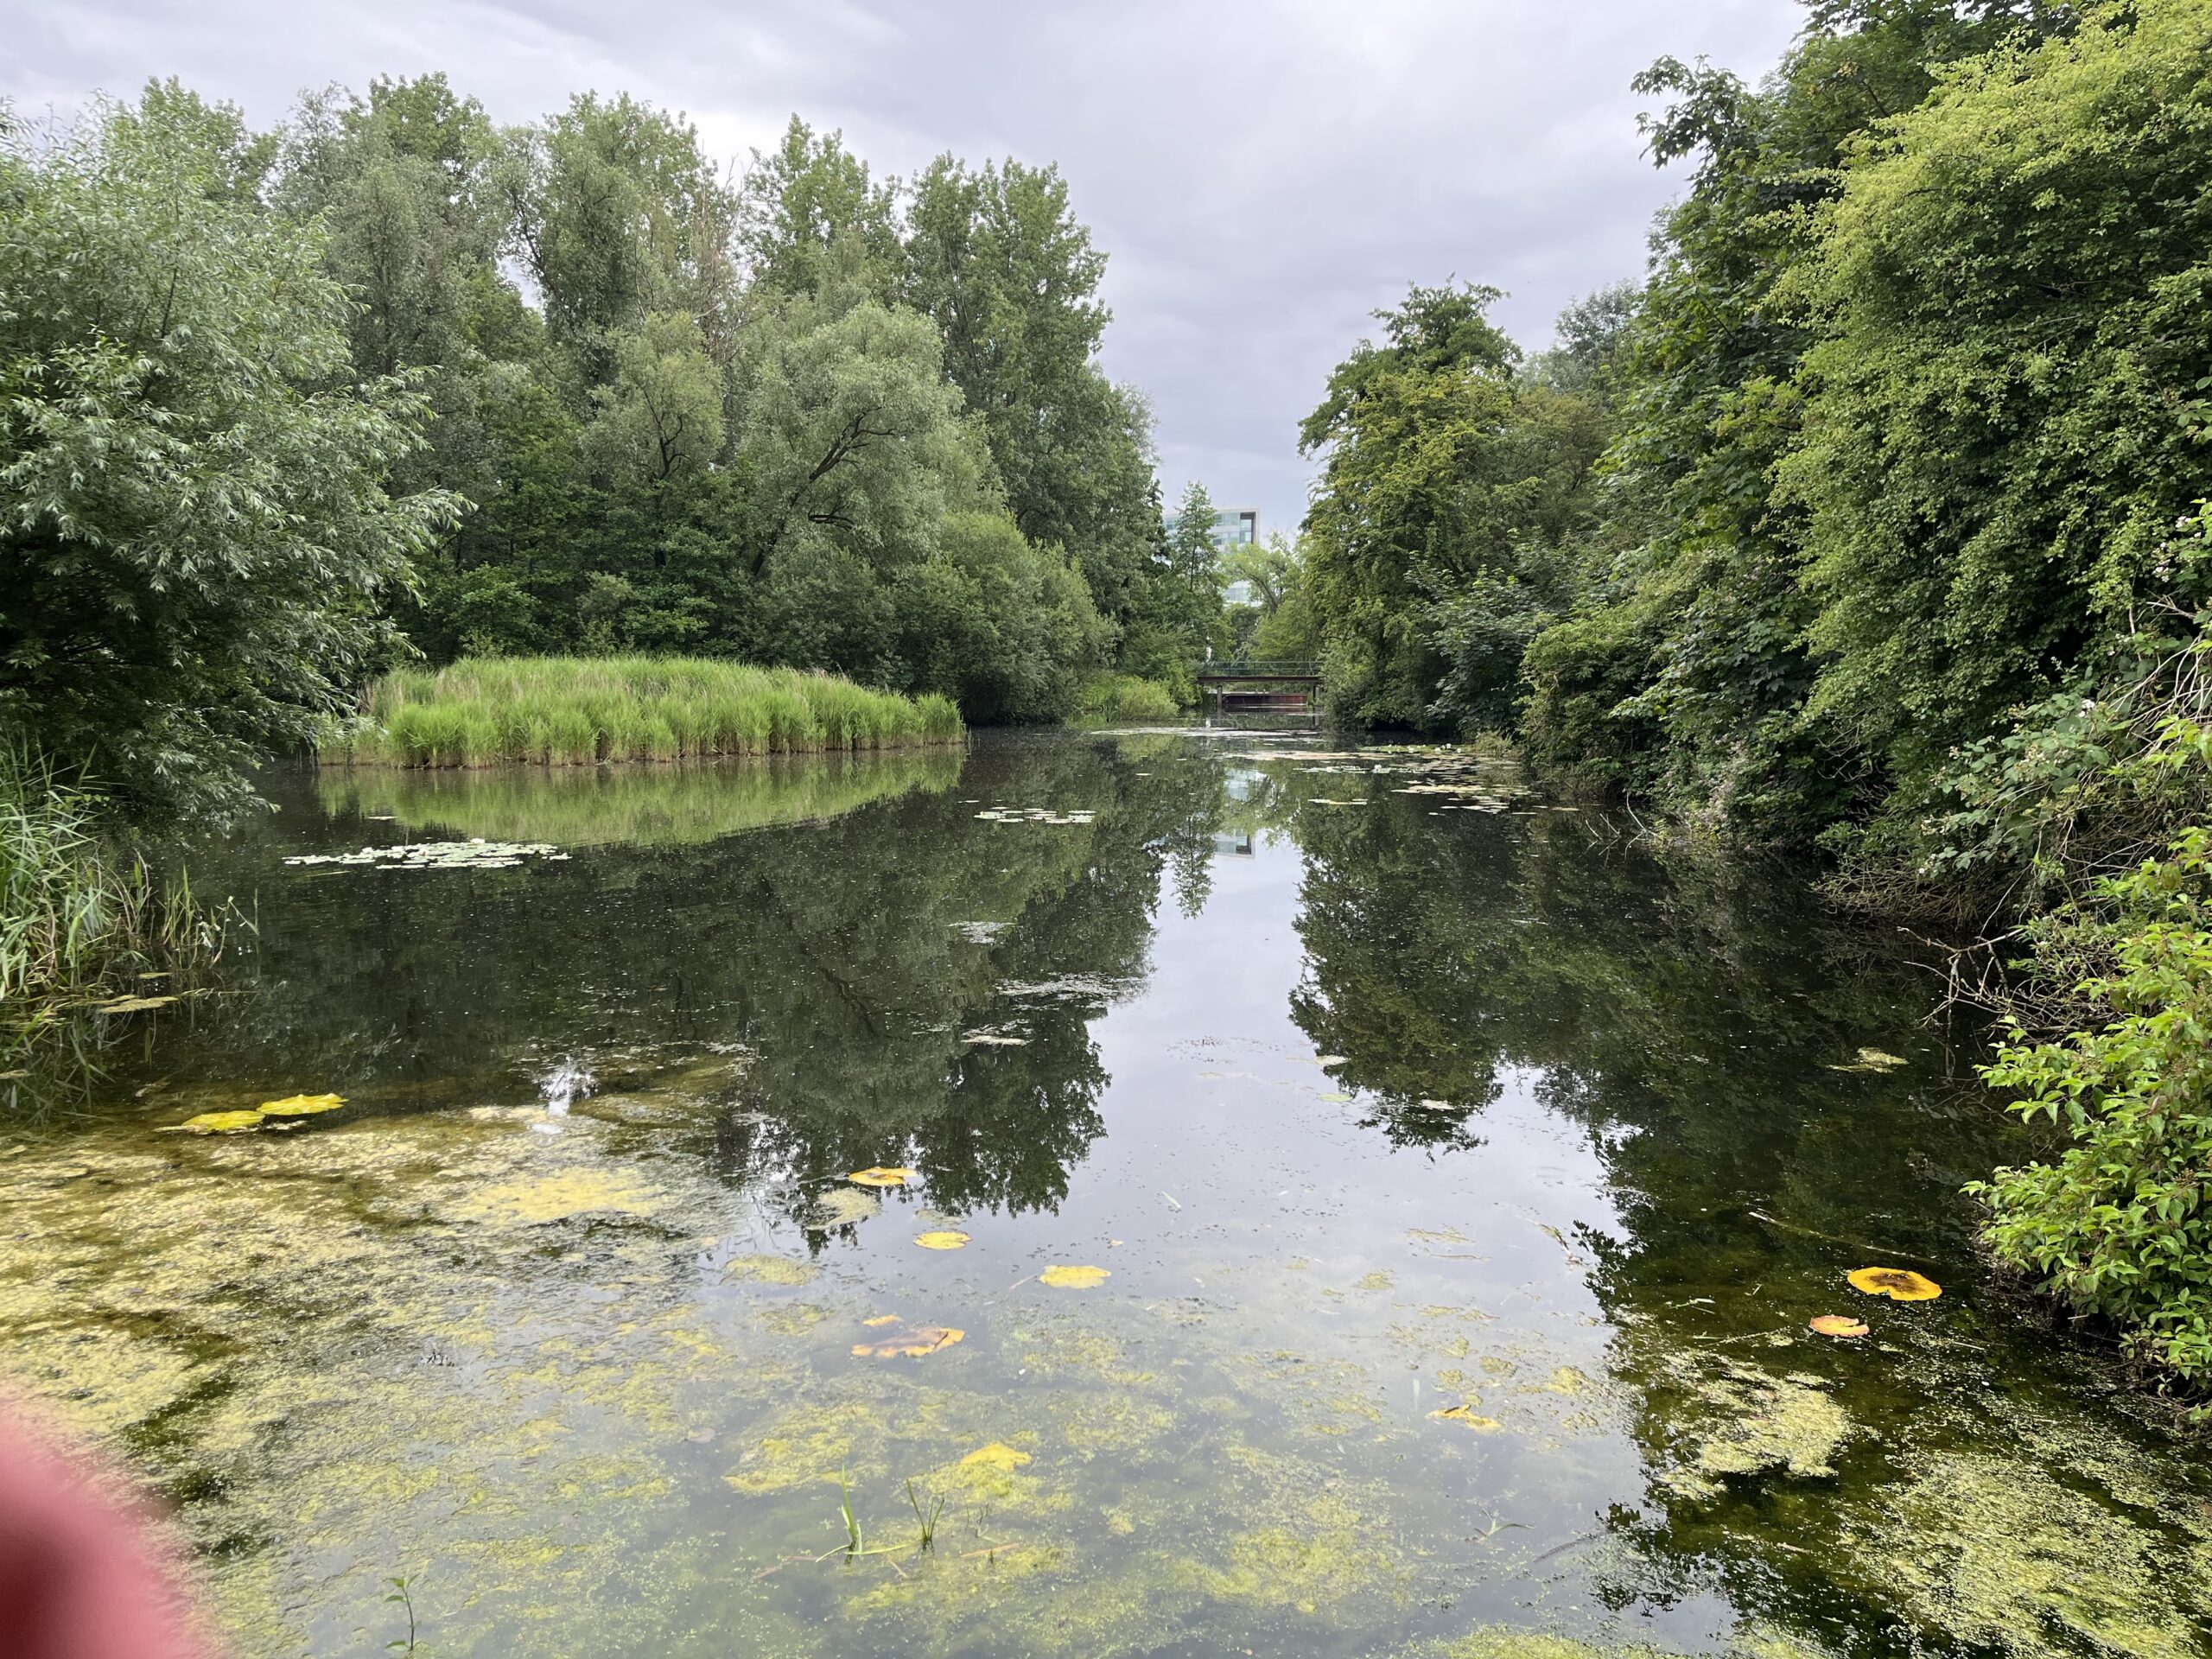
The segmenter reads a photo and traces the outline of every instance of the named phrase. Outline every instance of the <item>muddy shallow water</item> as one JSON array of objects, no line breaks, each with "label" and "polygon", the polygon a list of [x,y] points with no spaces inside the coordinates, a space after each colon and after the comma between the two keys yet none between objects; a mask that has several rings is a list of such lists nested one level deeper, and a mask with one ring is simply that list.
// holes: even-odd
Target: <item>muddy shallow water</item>
[{"label": "muddy shallow water", "polygon": [[[1974,1049],[1922,1024],[1932,982],[1873,935],[1825,920],[1786,877],[1655,862],[1603,818],[1519,800],[1503,771],[1295,739],[1159,734],[980,738],[967,753],[682,772],[273,779],[283,811],[200,856],[196,873],[257,906],[258,941],[196,996],[132,1017],[86,1101],[0,1125],[0,1372],[165,1492],[237,1650],[252,1656],[379,1654],[406,1630],[385,1580],[408,1580],[423,1655],[1578,1655],[1583,1652],[2201,1654],[2212,1628],[2212,1476],[2202,1450],[1983,1280],[1960,1185],[2033,1149],[1970,1082]],[[164,1133],[193,1116],[333,1090],[342,1110],[235,1136]],[[283,860],[475,837],[563,853],[386,867]],[[1874,1263],[1917,1268],[1944,1294],[1910,1306],[1862,1297],[1843,1275]],[[1813,1335],[1817,1313],[1866,1319],[1859,1341]],[[888,1188],[846,1179],[877,1166],[913,1173]]]}]

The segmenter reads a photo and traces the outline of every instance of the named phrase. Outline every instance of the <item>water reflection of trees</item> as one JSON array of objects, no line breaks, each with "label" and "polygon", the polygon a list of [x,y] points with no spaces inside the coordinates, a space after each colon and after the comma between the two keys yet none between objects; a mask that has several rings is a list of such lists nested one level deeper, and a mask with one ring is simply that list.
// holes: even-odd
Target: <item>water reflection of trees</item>
[{"label": "water reflection of trees", "polygon": [[[2024,1148],[1971,1079],[1947,1083],[1935,1035],[1918,1026],[1931,991],[1880,939],[1825,918],[1792,878],[1694,861],[1669,868],[1560,813],[1468,823],[1429,817],[1421,797],[1395,797],[1364,811],[1301,815],[1303,939],[1310,960],[1292,1012],[1319,1049],[1346,1058],[1338,1074],[1376,1098],[1381,1131],[1407,1144],[1465,1141],[1510,1071],[1526,1076],[1543,1104],[1585,1129],[1609,1177],[1618,1228],[1582,1240],[1590,1285],[1614,1331],[1608,1365],[1648,1478],[1642,1500],[1598,1519],[1619,1542],[1592,1589],[1604,1604],[1656,1605],[1718,1590],[1737,1608],[1815,1642],[1850,1629],[1855,1651],[1944,1651],[1946,1621],[1989,1617],[1977,1596],[2017,1597],[2019,1625],[2059,1630],[2075,1618],[2061,1589],[2038,1592],[2025,1474],[1961,1494],[1957,1471],[2007,1466],[2023,1432],[2037,1433],[2069,1502],[2111,1538],[2126,1571],[2177,1555],[2110,1481],[2123,1466],[2179,1503],[2187,1476],[2159,1437],[2114,1421],[2058,1350],[2008,1312],[1980,1317],[1964,1184]],[[1942,1319],[1901,1323],[1881,1348],[1825,1345],[1803,1332],[1810,1313],[1841,1310],[1840,1270],[1874,1259],[1920,1263],[1950,1285]],[[1842,1069],[1865,1044],[1915,1056],[1895,1075]],[[1834,1433],[1833,1476],[1802,1479],[1763,1458],[1814,1457]],[[2094,1594],[2164,1605],[2149,1573],[2130,1591],[2107,1567]],[[1932,1522],[1954,1548],[1929,1552],[1921,1534]]]},{"label": "water reflection of trees", "polygon": [[[932,1204],[951,1210],[1056,1205],[1100,1125],[1096,1104],[1107,1080],[1088,1027],[1109,998],[1141,980],[1164,870],[1177,851],[1211,828],[1211,770],[1141,768],[1108,744],[1001,741],[977,747],[952,791],[879,802],[833,820],[692,844],[581,851],[573,861],[464,876],[339,869],[261,884],[260,960],[226,1013],[162,1049],[173,1087],[337,1088],[387,1110],[526,1098],[532,1072],[573,1054],[616,1091],[688,1090],[699,1110],[673,1126],[733,1182],[759,1182],[797,1208],[808,1185],[873,1163],[910,1164],[926,1172]],[[981,824],[976,803],[1096,808],[1089,825]],[[284,848],[276,828],[234,852],[239,869],[268,871]],[[978,1031],[1020,1042],[969,1041]]]}]

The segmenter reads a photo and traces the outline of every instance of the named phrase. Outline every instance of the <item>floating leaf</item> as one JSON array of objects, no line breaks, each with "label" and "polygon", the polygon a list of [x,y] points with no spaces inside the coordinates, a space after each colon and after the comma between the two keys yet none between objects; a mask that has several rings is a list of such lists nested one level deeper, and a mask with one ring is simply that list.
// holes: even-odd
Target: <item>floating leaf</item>
[{"label": "floating leaf", "polygon": [[959,1461],[961,1466],[984,1468],[1008,1474],[1033,1461],[1030,1455],[1001,1442],[994,1442],[963,1456]]},{"label": "floating leaf", "polygon": [[876,1341],[857,1344],[850,1350],[855,1356],[882,1358],[925,1357],[962,1341],[966,1332],[959,1328],[910,1324],[894,1314],[864,1321],[882,1333]]},{"label": "floating leaf", "polygon": [[340,1109],[346,1103],[345,1097],[334,1093],[318,1095],[298,1095],[264,1103],[258,1110],[266,1116],[289,1117],[304,1116]]},{"label": "floating leaf", "polygon": [[1039,1276],[1041,1283],[1056,1287],[1084,1289],[1094,1287],[1110,1276],[1110,1271],[1095,1266],[1056,1264],[1048,1267]]},{"label": "floating leaf", "polygon": [[909,1168],[899,1167],[874,1166],[849,1173],[847,1179],[852,1182],[867,1187],[885,1188],[902,1186],[917,1177],[918,1172]]},{"label": "floating leaf", "polygon": [[1852,1063],[1832,1065],[1827,1069],[1847,1072],[1886,1072],[1908,1064],[1904,1058],[1874,1047],[1861,1047],[1857,1052],[1855,1059]]},{"label": "floating leaf", "polygon": [[527,856],[561,861],[569,857],[550,844],[492,842],[479,838],[466,842],[410,844],[364,848],[355,854],[305,855],[283,858],[287,866],[312,867],[328,865],[372,868],[382,870],[469,868],[512,868]]},{"label": "floating leaf", "polygon": [[257,1110],[231,1110],[200,1114],[175,1128],[202,1135],[245,1133],[257,1129],[263,1122],[263,1114]]},{"label": "floating leaf", "polygon": [[1497,1420],[1478,1413],[1470,1406],[1465,1403],[1428,1414],[1432,1418],[1454,1422],[1478,1433],[1490,1433],[1500,1431],[1503,1426]]},{"label": "floating leaf", "polygon": [[932,1250],[955,1250],[964,1247],[969,1241],[969,1235],[957,1230],[946,1230],[925,1232],[917,1236],[913,1242],[919,1247]]},{"label": "floating leaf", "polygon": [[95,1005],[95,1011],[105,1015],[119,1015],[156,1009],[174,1003],[180,999],[174,995],[122,996]]},{"label": "floating leaf", "polygon": [[1844,1315],[1824,1314],[1812,1317],[1808,1325],[1815,1332],[1833,1338],[1862,1338],[1868,1334],[1869,1327],[1863,1322]]},{"label": "floating leaf", "polygon": [[1942,1293],[1940,1286],[1915,1271],[1891,1268],[1865,1268],[1850,1272],[1847,1279],[1853,1287],[1869,1295],[1885,1296],[1897,1301],[1918,1301],[1936,1299]]}]

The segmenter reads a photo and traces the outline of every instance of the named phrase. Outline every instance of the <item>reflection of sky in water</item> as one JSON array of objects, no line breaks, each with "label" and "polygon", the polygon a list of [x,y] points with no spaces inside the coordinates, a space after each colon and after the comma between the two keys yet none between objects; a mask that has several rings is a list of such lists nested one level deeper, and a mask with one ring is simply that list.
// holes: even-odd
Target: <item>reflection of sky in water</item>
[{"label": "reflection of sky in water", "polygon": [[[0,1177],[16,1240],[0,1286],[6,1370],[133,1459],[174,1497],[248,1654],[380,1650],[385,1576],[414,1571],[437,1652],[1414,1655],[1501,1626],[1698,1649],[1769,1639],[1885,1654],[1914,1629],[2035,1652],[2185,1653],[2203,1600],[2206,1472],[2001,1303],[1985,1306],[1956,1187],[2015,1145],[1979,1096],[1944,1084],[1905,971],[1777,886],[1668,873],[1561,816],[1455,814],[1384,778],[1230,759],[1214,743],[987,737],[966,758],[603,776],[331,779],[229,847],[210,871],[260,895],[263,942],[233,990],[119,1058],[90,1116],[30,1132]],[[435,832],[574,844],[569,863],[483,872],[282,869],[281,855]],[[312,1085],[348,1093],[350,1114],[289,1138],[156,1139],[187,1112]],[[1846,1306],[1842,1269],[1893,1256],[1936,1271],[1942,1301],[1871,1313],[1877,1335],[1854,1348],[1810,1338],[1806,1317]],[[944,1544],[925,1561],[904,1548],[906,1478],[947,1500]],[[1872,1040],[1916,1054],[1910,1073],[1873,1078],[1831,1068]],[[835,1561],[841,1474],[880,1555]],[[1099,811],[1096,823],[978,822],[976,802]],[[877,1163],[916,1168],[914,1184],[872,1195],[841,1177]],[[1107,1268],[1096,1290],[1041,1284],[1052,1264]],[[917,1249],[917,1234],[952,1229],[964,1249]],[[936,1352],[885,1361],[886,1332]]]}]

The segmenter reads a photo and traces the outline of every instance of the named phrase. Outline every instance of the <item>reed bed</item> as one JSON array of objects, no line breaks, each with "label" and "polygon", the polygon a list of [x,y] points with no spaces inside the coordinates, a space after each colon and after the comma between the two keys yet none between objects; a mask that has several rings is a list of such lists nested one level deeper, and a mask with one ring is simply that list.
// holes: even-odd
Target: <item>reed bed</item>
[{"label": "reed bed", "polygon": [[505,765],[580,766],[613,761],[675,761],[716,757],[868,751],[957,743],[965,732],[956,706],[940,696],[915,698],[863,688],[837,676],[787,669],[765,669],[711,659],[633,657],[469,658],[439,671],[402,670],[385,676],[370,688],[361,721],[327,734],[318,758],[336,765],[449,767]]},{"label": "reed bed", "polygon": [[18,751],[0,747],[0,1029],[41,1018],[54,1004],[110,987],[124,970],[219,949],[225,918],[203,913],[181,876],[165,887],[157,884],[142,859],[119,854],[99,834],[99,797],[56,781],[50,771]]}]

